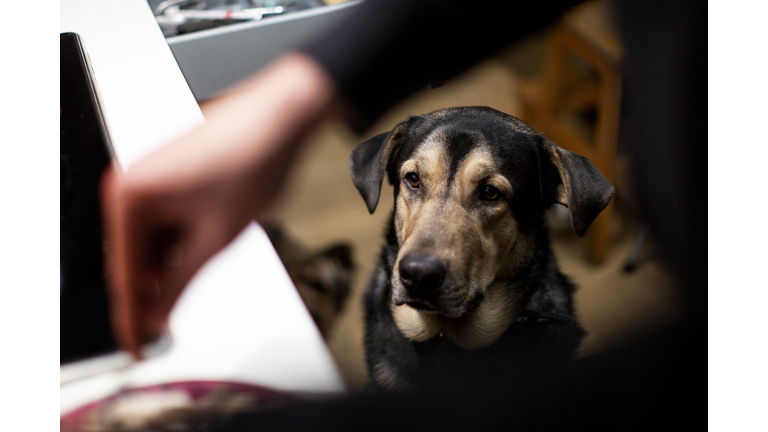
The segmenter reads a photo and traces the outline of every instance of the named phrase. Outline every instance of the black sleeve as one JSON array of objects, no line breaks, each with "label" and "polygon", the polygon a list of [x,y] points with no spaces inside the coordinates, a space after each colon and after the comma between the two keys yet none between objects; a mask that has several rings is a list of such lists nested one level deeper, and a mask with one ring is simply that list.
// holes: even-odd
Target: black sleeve
[{"label": "black sleeve", "polygon": [[356,132],[361,133],[389,108],[409,95],[431,83],[441,83],[519,39],[534,32],[551,23],[578,0],[528,1],[458,0],[367,0],[342,24],[304,47],[303,51],[317,60],[331,74],[350,110],[346,113],[349,124]]}]

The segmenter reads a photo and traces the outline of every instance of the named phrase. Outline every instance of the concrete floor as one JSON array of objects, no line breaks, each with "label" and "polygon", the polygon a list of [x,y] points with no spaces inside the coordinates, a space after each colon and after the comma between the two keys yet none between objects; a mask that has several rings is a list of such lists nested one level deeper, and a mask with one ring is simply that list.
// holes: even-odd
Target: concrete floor
[{"label": "concrete floor", "polygon": [[[320,247],[336,241],[348,241],[354,246],[354,257],[358,267],[352,294],[345,309],[328,340],[328,344],[350,389],[360,389],[367,381],[362,344],[363,337],[361,295],[367,284],[382,242],[382,231],[393,204],[392,189],[385,184],[376,214],[369,215],[364,203],[352,183],[347,170],[347,158],[354,146],[370,136],[390,129],[408,115],[424,113],[450,106],[485,105],[513,115],[521,111],[515,90],[519,77],[537,69],[530,64],[541,58],[542,38],[531,40],[504,54],[481,65],[442,87],[423,92],[392,110],[364,137],[354,137],[340,124],[327,124],[313,136],[281,201],[273,213],[273,219],[282,223],[290,234],[310,248]],[[576,236],[559,217],[553,217],[554,247],[562,271],[571,277],[580,288],[576,296],[577,315],[589,334],[583,344],[581,355],[587,355],[616,346],[639,332],[667,323],[675,317],[679,302],[675,291],[664,271],[653,259],[653,245],[646,246],[640,267],[632,274],[622,273],[622,267],[637,230],[629,206],[622,206],[621,202],[632,202],[619,189],[611,246],[606,262],[599,266],[589,264],[586,257],[586,241]]]}]

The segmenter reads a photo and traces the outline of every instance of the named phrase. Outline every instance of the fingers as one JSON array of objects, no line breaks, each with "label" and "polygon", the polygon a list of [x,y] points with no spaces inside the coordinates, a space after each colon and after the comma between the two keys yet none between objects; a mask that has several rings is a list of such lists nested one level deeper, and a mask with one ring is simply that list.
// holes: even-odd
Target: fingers
[{"label": "fingers", "polygon": [[109,167],[102,178],[101,189],[103,226],[109,252],[106,257],[107,284],[111,308],[111,315],[114,334],[118,345],[130,352],[135,356],[139,356],[139,350],[138,335],[136,329],[135,310],[136,306],[129,287],[132,283],[130,276],[133,272],[129,269],[132,265],[126,260],[130,253],[126,231],[126,216],[123,210],[124,205],[120,188],[120,173],[113,167]]},{"label": "fingers", "polygon": [[[114,334],[118,344],[139,359],[142,345],[155,340],[164,330],[170,312],[185,286],[205,261],[230,240],[222,229],[228,223],[210,216],[203,210],[216,207],[205,202],[204,195],[197,196],[197,203],[188,198],[179,200],[187,195],[178,191],[170,195],[161,188],[153,187],[151,183],[133,183],[114,170],[109,170],[102,179],[103,224],[110,251],[106,265]],[[201,208],[192,212],[190,208]]]},{"label": "fingers", "polygon": [[178,236],[179,228],[168,223],[167,209],[158,203],[162,202],[151,189],[133,185],[113,169],[104,174],[102,182],[102,195],[104,226],[110,252],[107,258],[107,279],[111,306],[113,329],[118,344],[139,359],[142,345],[156,339],[162,331],[173,303],[183,287],[170,287],[164,282],[166,269],[161,264],[162,253]]}]

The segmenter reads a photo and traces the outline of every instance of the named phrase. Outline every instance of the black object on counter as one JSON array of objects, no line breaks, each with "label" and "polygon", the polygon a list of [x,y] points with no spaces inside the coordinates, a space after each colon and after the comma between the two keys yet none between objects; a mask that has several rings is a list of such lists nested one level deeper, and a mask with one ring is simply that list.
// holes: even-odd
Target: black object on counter
[{"label": "black object on counter", "polygon": [[78,35],[74,33],[61,33],[60,38],[60,111],[61,203],[60,226],[60,363],[63,364],[116,350],[116,345],[112,335],[103,266],[103,244],[98,191],[100,176],[112,161],[112,150],[85,51]]}]

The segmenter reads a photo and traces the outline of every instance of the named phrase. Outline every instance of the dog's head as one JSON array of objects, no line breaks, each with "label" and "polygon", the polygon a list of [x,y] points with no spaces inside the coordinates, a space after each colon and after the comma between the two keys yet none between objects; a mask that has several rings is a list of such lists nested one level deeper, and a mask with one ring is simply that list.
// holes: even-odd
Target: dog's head
[{"label": "dog's head", "polygon": [[570,208],[572,226],[577,234],[583,235],[591,223],[612,197],[613,187],[587,158],[560,148],[534,131],[521,120],[486,107],[464,107],[440,110],[426,115],[411,117],[394,128],[358,145],[350,157],[350,169],[353,181],[372,214],[377,206],[384,175],[394,187],[395,197],[394,225],[399,249],[392,273],[392,300],[395,305],[407,304],[419,310],[437,313],[448,318],[460,318],[481,301],[488,286],[496,280],[509,278],[529,263],[535,251],[535,230],[546,209],[556,202]]}]

